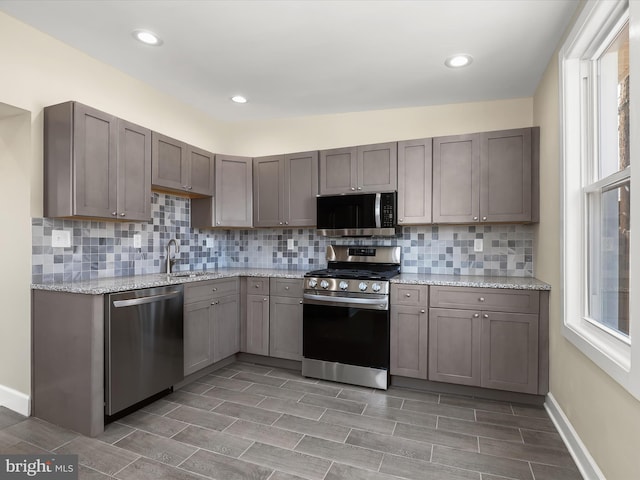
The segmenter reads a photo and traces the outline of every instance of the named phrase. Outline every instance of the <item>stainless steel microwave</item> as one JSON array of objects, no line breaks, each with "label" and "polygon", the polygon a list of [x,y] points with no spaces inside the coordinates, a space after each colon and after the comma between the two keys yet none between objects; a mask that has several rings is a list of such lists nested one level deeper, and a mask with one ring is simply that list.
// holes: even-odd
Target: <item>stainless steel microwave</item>
[{"label": "stainless steel microwave", "polygon": [[401,228],[397,224],[397,192],[386,192],[382,193],[371,193],[321,196],[317,196],[317,227],[319,235],[330,236],[364,237],[377,236],[394,236],[400,232]]}]

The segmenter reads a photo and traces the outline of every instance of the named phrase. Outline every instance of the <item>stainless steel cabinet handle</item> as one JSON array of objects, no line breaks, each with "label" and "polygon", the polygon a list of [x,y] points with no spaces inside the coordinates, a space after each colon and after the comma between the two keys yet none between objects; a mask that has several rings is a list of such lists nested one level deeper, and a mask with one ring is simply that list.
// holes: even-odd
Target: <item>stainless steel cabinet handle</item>
[{"label": "stainless steel cabinet handle", "polygon": [[351,187],[351,191],[355,191],[355,187]]},{"label": "stainless steel cabinet handle", "polygon": [[481,220],[486,221],[487,219],[487,217],[485,216],[481,218],[483,219]]},{"label": "stainless steel cabinet handle", "polygon": [[483,317],[484,318],[489,318],[489,315],[488,314],[484,314]]},{"label": "stainless steel cabinet handle", "polygon": [[406,293],[405,295],[407,298],[411,297],[411,294],[410,293]]},{"label": "stainless steel cabinet handle", "polygon": [[479,314],[477,313],[473,315],[473,318],[478,318],[479,316]]},{"label": "stainless steel cabinet handle", "polygon": [[263,300],[264,301],[268,301],[268,298],[265,297]]},{"label": "stainless steel cabinet handle", "polygon": [[300,299],[299,304],[303,304],[303,301],[301,300]]},{"label": "stainless steel cabinet handle", "polygon": [[124,213],[120,213],[121,218],[122,217],[125,217],[126,215],[126,213],[122,212]]},{"label": "stainless steel cabinet handle", "polygon": [[222,223],[219,221],[216,222],[218,226],[219,225]]},{"label": "stainless steel cabinet handle", "polygon": [[480,302],[484,302],[485,300],[485,298],[484,297],[480,297],[479,300]]},{"label": "stainless steel cabinet handle", "polygon": [[279,222],[279,225],[283,225],[283,222]]},{"label": "stainless steel cabinet handle", "polygon": [[289,286],[285,286],[285,290],[289,290]]},{"label": "stainless steel cabinet handle", "polygon": [[362,187],[357,187],[357,190],[362,190]]},{"label": "stainless steel cabinet handle", "polygon": [[421,309],[420,312],[421,313],[425,313],[425,309]]},{"label": "stainless steel cabinet handle", "polygon": [[474,221],[477,221],[478,219],[477,215],[476,217],[475,215],[473,218]]},{"label": "stainless steel cabinet handle", "polygon": [[213,287],[215,288],[212,288],[212,291],[215,291],[213,292],[217,291],[217,288]]},{"label": "stainless steel cabinet handle", "polygon": [[112,216],[116,216],[117,214],[118,213],[114,211],[113,213],[112,211]]},{"label": "stainless steel cabinet handle", "polygon": [[188,186],[188,190],[192,190],[193,187],[192,186]]},{"label": "stainless steel cabinet handle", "polygon": [[256,288],[260,288],[260,284],[256,284],[255,287]]},{"label": "stainless steel cabinet handle", "polygon": [[399,222],[403,222],[404,220],[405,219],[401,218],[400,217]]},{"label": "stainless steel cabinet handle", "polygon": [[285,225],[288,225],[290,223],[287,221],[285,221]]}]

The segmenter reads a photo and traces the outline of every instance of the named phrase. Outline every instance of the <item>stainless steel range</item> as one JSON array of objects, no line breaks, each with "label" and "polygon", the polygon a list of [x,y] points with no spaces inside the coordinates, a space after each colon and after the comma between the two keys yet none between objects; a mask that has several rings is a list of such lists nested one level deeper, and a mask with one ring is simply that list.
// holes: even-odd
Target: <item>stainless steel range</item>
[{"label": "stainless steel range", "polygon": [[400,273],[400,261],[401,247],[359,246],[328,246],[326,254],[329,268],[309,272],[305,275],[303,303],[303,350],[302,375],[311,377],[384,389],[389,385],[389,279]]}]

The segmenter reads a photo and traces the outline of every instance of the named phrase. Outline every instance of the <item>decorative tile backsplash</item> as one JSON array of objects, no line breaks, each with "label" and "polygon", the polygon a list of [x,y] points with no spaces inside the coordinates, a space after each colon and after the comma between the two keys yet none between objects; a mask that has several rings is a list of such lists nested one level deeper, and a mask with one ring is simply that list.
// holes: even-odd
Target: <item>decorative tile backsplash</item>
[{"label": "decorative tile backsplash", "polygon": [[[325,247],[330,244],[381,245],[398,245],[402,247],[402,271],[406,273],[420,273],[533,277],[533,225],[451,226],[430,226],[404,227],[402,235],[396,238],[372,239],[327,238],[317,235],[315,229],[204,230],[190,228],[190,199],[154,192],[152,199],[152,219],[148,222],[123,223],[94,221],[40,218],[32,218],[32,282],[37,283],[57,281],[86,280],[101,277],[125,276],[165,272],[166,243],[172,238],[178,239],[180,246],[179,260],[174,270],[193,270],[214,269],[219,267],[272,268],[310,270],[325,267]],[[72,248],[51,248],[51,233],[53,229],[71,231]],[[484,252],[474,253],[473,244],[476,238],[483,239]],[[141,234],[142,248],[133,248],[133,234]],[[293,239],[293,250],[288,249],[288,239]]]}]

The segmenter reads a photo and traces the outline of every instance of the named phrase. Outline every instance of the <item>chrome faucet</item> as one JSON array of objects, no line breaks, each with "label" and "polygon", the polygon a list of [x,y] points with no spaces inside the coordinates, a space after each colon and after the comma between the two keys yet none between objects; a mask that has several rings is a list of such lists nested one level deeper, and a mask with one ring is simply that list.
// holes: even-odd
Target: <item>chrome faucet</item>
[{"label": "chrome faucet", "polygon": [[166,273],[171,275],[172,271],[172,266],[177,262],[178,258],[171,258],[170,251],[171,244],[173,243],[175,250],[174,255],[178,255],[179,251],[179,245],[176,239],[170,239],[166,247],[167,251],[166,258]]}]

